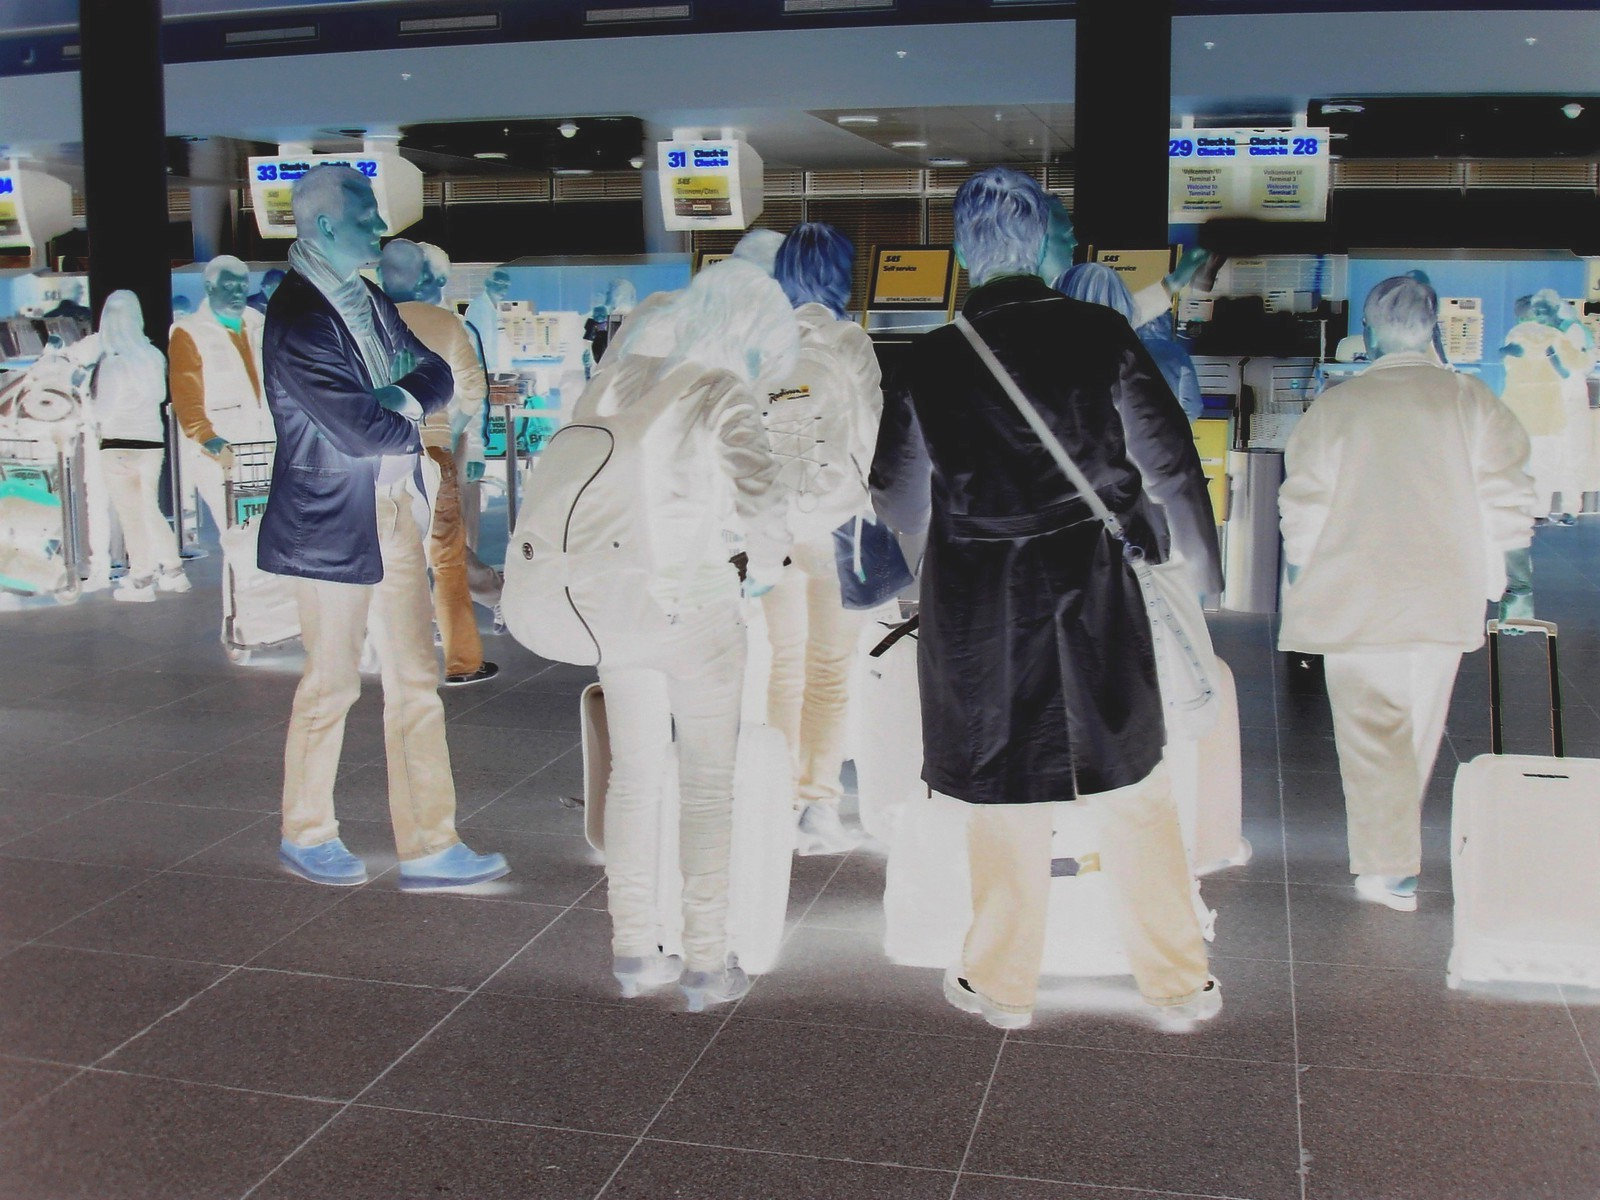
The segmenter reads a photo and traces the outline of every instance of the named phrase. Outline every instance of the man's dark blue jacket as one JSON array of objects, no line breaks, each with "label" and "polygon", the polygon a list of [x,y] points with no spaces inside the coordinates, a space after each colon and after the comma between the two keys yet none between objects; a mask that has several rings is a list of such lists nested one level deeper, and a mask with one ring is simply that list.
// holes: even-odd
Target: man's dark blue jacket
[{"label": "man's dark blue jacket", "polygon": [[[258,535],[258,566],[269,573],[356,584],[376,584],[384,575],[376,521],[376,482],[382,456],[421,452],[418,425],[378,404],[357,344],[328,300],[297,271],[290,271],[270,300],[266,318],[263,353],[266,398],[276,426],[277,446],[269,497]],[[411,334],[389,298],[368,282],[379,334],[390,354],[408,348],[419,364],[409,375],[394,381],[430,412],[443,408],[453,396],[453,378],[448,364]]]}]

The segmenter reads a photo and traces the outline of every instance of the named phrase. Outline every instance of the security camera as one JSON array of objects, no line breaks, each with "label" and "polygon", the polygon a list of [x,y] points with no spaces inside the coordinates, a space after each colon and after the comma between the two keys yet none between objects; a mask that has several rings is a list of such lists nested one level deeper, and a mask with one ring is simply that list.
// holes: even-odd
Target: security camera
[{"label": "security camera", "polygon": [[578,132],[578,125],[570,121],[560,123],[557,127],[558,132],[565,138],[570,139],[576,136]]}]

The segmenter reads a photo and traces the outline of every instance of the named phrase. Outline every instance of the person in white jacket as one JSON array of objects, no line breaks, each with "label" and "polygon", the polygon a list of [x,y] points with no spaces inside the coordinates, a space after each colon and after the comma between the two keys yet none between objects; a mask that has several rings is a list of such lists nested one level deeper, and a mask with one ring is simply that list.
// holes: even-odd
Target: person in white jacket
[{"label": "person in white jacket", "polygon": [[80,368],[74,382],[91,396],[90,407],[106,491],[121,525],[128,559],[128,571],[113,590],[114,601],[153,602],[158,591],[190,591],[173,531],[159,509],[158,492],[165,447],[165,430],[160,407],[166,398],[166,359],[145,335],[141,306],[134,292],[119,289],[106,298],[98,332],[72,346],[71,356]]},{"label": "person in white jacket", "polygon": [[767,722],[785,734],[796,769],[800,854],[845,853],[857,843],[838,816],[851,669],[866,613],[844,609],[835,559],[834,530],[856,519],[873,519],[867,481],[883,404],[880,369],[870,340],[859,325],[844,318],[852,286],[854,245],[832,225],[806,222],[790,232],[777,252],[773,275],[794,307],[801,337],[797,367],[765,404],[764,421],[781,468],[779,482],[786,497],[792,568],[763,600],[772,657],[767,709]]},{"label": "person in white jacket", "polygon": [[[603,415],[635,403],[656,404],[670,391],[668,408],[650,425],[643,477],[652,569],[646,589],[672,617],[667,637],[604,637],[605,620],[595,621],[612,758],[604,821],[608,902],[613,924],[613,972],[626,996],[679,981],[692,1009],[738,999],[750,981],[728,957],[726,940],[733,778],[747,646],[738,573],[726,556],[720,531],[733,524],[743,531],[748,559],[745,594],[759,595],[778,581],[788,549],[784,499],[756,400],[771,379],[783,379],[794,362],[799,340],[790,306],[776,283],[751,264],[727,261],[703,270],[682,293],[665,302],[641,306],[620,328],[602,367],[579,403],[578,422],[591,404]],[[677,737],[685,961],[664,955],[657,947],[655,868],[658,846],[656,812],[674,726]],[[618,594],[618,610],[628,609],[639,597]]]},{"label": "person in white jacket", "polygon": [[1432,346],[1438,303],[1431,286],[1402,275],[1377,284],[1366,299],[1363,327],[1373,366],[1315,401],[1289,440],[1279,509],[1291,582],[1284,598],[1280,648],[1323,655],[1346,807],[1350,864],[1359,896],[1401,911],[1415,910],[1422,801],[1434,764],[1461,655],[1484,642],[1484,601],[1499,599],[1505,586],[1504,555],[1530,544],[1534,497],[1528,438],[1517,418],[1482,382],[1439,365]]}]

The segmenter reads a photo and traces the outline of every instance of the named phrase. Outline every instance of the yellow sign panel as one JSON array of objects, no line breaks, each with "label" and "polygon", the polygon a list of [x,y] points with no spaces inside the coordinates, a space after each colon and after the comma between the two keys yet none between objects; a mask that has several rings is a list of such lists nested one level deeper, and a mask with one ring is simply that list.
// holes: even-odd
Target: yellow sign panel
[{"label": "yellow sign panel", "polygon": [[1196,419],[1192,424],[1192,435],[1208,484],[1214,519],[1220,525],[1225,520],[1228,498],[1228,484],[1226,472],[1227,453],[1232,441],[1231,421],[1226,418],[1206,418]]},{"label": "yellow sign panel", "polygon": [[888,249],[880,251],[874,274],[874,288],[871,300],[872,306],[906,304],[943,305],[946,301],[953,252],[949,249],[936,248],[932,249]]},{"label": "yellow sign panel", "polygon": [[257,191],[257,197],[262,206],[262,214],[266,227],[294,229],[295,224],[291,203],[293,188],[292,182],[280,185],[261,188]]},{"label": "yellow sign panel", "polygon": [[673,175],[670,180],[671,192],[675,214],[681,217],[724,217],[732,214],[731,178],[725,173],[686,172]]},{"label": "yellow sign panel", "polygon": [[1133,295],[1144,288],[1161,280],[1168,272],[1171,260],[1171,252],[1165,248],[1141,250],[1101,250],[1096,252],[1096,261],[1117,273],[1121,281]]},{"label": "yellow sign panel", "polygon": [[14,238],[20,236],[21,230],[20,217],[18,213],[16,201],[10,198],[0,199],[0,237],[7,238]]}]

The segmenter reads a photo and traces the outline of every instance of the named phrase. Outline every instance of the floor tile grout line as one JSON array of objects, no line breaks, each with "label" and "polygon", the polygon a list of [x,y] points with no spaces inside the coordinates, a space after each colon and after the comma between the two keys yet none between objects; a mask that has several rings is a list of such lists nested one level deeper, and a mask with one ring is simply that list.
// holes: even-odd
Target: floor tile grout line
[{"label": "floor tile grout line", "polygon": [[[759,976],[750,990],[731,1005],[727,1013],[634,1142],[596,1193],[593,1200],[603,1200],[605,1194],[676,1097],[679,1092],[742,1006],[744,1002],[759,983]],[[826,891],[855,850],[841,856],[831,873],[791,928],[786,930],[780,942],[780,954],[796,929],[800,928],[812,908]]]},{"label": "floor tile grout line", "polygon": [[972,1126],[953,1180],[949,1200],[956,1200],[964,1172],[981,1126],[988,1099],[998,1073],[1010,1035],[1008,1031],[1000,1040],[988,1080],[987,1080],[974,1117]]},{"label": "floor tile grout line", "polygon": [[1600,1066],[1597,1066],[1595,1058],[1591,1052],[1566,995],[1566,986],[1558,985],[1559,990],[1566,1013],[1576,1035],[1580,1046],[1595,1078],[1597,1086],[1600,1086]]},{"label": "floor tile grout line", "polygon": [[[1275,750],[1278,772],[1281,851],[1283,866],[1283,897],[1288,963],[1289,998],[1295,1096],[1295,1118],[1298,1160],[1295,1166],[1301,1200],[1307,1200],[1308,1192],[1310,1157],[1305,1141],[1302,1077],[1305,1067],[1301,1060],[1298,1015],[1297,983],[1293,936],[1292,895],[1289,868],[1290,863],[1283,760],[1283,736],[1281,726],[1275,726]],[[1270,673],[1274,712],[1279,708],[1279,680],[1275,660]],[[1265,632],[1272,649],[1276,650],[1272,616],[1267,616]]]},{"label": "floor tile grout line", "polygon": [[364,1096],[380,1083],[398,1065],[403,1062],[486,988],[488,984],[514,960],[565,915],[577,907],[575,900],[533,934],[498,967],[469,991],[407,1049],[401,1053],[330,1117],[241,1195],[238,1200],[246,1200],[279,1171],[297,1156]]}]

